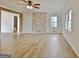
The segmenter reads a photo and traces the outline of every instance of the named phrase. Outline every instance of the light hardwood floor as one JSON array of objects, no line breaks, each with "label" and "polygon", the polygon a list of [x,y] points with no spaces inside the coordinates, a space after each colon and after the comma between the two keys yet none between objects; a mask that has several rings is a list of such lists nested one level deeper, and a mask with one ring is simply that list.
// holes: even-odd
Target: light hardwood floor
[{"label": "light hardwood floor", "polygon": [[27,58],[25,57],[36,58],[72,58],[76,57],[74,58],[78,57],[76,55],[68,43],[65,39],[62,34],[18,34],[20,35],[16,34],[10,34],[4,33],[6,34],[1,34],[1,35],[0,39],[1,37],[0,44],[1,42],[0,47],[0,53],[6,54],[10,54],[12,56],[10,57],[17,58],[21,58],[19,57]]}]

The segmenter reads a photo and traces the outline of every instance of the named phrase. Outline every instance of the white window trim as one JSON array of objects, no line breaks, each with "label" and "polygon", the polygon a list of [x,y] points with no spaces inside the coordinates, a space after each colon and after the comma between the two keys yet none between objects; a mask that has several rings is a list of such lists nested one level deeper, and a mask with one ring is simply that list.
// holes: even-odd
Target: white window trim
[{"label": "white window trim", "polygon": [[[56,16],[50,16],[52,17],[50,18],[55,17],[57,18],[57,19],[56,23],[57,21],[56,27],[52,26],[50,23],[51,28],[57,28],[58,27],[58,17]],[[53,21],[49,22],[51,23]]]},{"label": "white window trim", "polygon": [[[69,9],[67,13],[65,15],[65,29],[70,32],[72,31],[72,10],[73,9]],[[70,13],[71,10],[71,16],[69,15]],[[71,24],[68,23],[70,23],[71,21]],[[71,18],[70,19],[70,17],[71,17]]]}]

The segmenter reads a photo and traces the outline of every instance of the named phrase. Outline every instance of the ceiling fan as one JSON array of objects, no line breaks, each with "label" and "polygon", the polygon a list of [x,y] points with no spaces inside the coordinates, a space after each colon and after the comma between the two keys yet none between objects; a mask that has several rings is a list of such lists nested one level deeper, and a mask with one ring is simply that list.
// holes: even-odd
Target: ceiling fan
[{"label": "ceiling fan", "polygon": [[34,8],[39,9],[40,8],[40,4],[38,3],[33,3],[33,1],[31,0],[22,0],[29,10],[30,9]]}]

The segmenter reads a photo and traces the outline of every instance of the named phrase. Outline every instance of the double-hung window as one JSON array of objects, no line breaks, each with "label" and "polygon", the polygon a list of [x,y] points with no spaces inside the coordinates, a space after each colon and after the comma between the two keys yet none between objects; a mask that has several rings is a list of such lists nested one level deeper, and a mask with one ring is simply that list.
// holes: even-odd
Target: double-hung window
[{"label": "double-hung window", "polygon": [[57,16],[52,16],[51,19],[51,27],[53,28],[57,28]]},{"label": "double-hung window", "polygon": [[65,28],[67,31],[68,27],[68,12],[65,16]]},{"label": "double-hung window", "polygon": [[70,10],[66,13],[65,18],[65,29],[69,31],[73,30],[72,29],[72,10]]},{"label": "double-hung window", "polygon": [[68,13],[68,31],[69,31],[73,30],[71,29],[72,25],[71,22],[72,24],[72,10],[69,10]]}]

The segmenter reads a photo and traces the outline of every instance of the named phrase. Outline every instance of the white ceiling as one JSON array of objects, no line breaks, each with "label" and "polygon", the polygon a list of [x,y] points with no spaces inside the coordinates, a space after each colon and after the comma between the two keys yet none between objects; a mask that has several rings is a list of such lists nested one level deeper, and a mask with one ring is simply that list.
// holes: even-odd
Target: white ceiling
[{"label": "white ceiling", "polygon": [[[63,8],[66,3],[67,0],[34,0],[32,1],[39,2],[41,4],[40,9],[34,9],[31,11],[37,12],[35,11],[42,12],[61,12]],[[22,0],[0,0],[1,3],[0,4],[5,3],[11,5],[9,4],[16,5],[18,6],[16,7],[23,7],[23,9],[28,9],[24,7],[26,6],[22,5],[18,5],[16,4]]]}]

